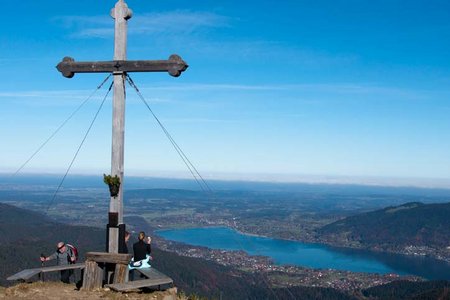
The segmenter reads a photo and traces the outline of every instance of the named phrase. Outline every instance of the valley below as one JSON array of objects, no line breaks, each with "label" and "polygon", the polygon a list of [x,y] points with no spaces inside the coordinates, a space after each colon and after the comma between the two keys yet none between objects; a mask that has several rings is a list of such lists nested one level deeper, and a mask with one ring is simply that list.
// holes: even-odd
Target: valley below
[{"label": "valley below", "polygon": [[[428,279],[450,279],[450,249],[450,238],[448,233],[440,236],[442,222],[434,220],[436,239],[443,243],[435,243],[433,237],[428,236],[428,240],[422,241],[416,232],[410,233],[396,226],[398,241],[390,239],[386,242],[367,243],[364,239],[369,232],[360,221],[359,216],[367,221],[381,218],[381,214],[391,216],[393,208],[400,212],[414,211],[415,218],[421,222],[431,208],[431,214],[436,210],[446,212],[450,198],[450,191],[394,188],[326,186],[314,185],[301,185],[294,188],[287,186],[257,186],[252,189],[243,189],[237,186],[208,193],[191,189],[156,188],[144,181],[130,184],[130,188],[125,191],[124,216],[127,228],[133,234],[143,230],[154,237],[154,247],[181,256],[209,261],[222,266],[263,277],[274,288],[290,288],[296,286],[330,288],[350,293],[402,280],[413,282],[424,282]],[[371,271],[365,272],[325,267],[314,267],[278,262],[268,255],[262,255],[257,251],[253,253],[239,249],[217,249],[186,242],[179,242],[164,238],[158,233],[165,230],[176,230],[194,228],[218,228],[225,228],[251,236],[339,247],[351,257],[358,254],[353,249],[383,254],[393,253],[416,258],[419,263],[423,258],[440,260],[443,268],[419,274],[413,271],[397,272],[395,268],[376,272]],[[45,213],[54,220],[75,226],[86,225],[102,229],[106,227],[109,196],[106,187],[96,183],[81,187],[79,181],[60,190],[54,202],[50,203],[55,188],[50,179],[43,184],[33,184],[9,183],[0,185],[0,202]],[[372,226],[373,232],[378,228],[369,222],[367,226]],[[345,227],[345,234],[335,228]],[[408,215],[402,215],[402,222],[408,219]],[[393,235],[383,228],[384,235]],[[386,241],[381,235],[379,240]]]}]

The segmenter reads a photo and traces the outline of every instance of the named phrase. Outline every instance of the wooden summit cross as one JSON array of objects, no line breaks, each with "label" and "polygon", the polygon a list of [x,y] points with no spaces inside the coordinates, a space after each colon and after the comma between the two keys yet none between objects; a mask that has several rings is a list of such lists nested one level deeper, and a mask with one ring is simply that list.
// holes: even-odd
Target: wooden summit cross
[{"label": "wooden summit cross", "polygon": [[123,188],[124,164],[124,147],[125,77],[127,72],[167,72],[171,75],[176,77],[186,70],[188,66],[178,55],[171,55],[168,60],[149,60],[127,61],[126,56],[127,28],[127,20],[131,18],[132,12],[128,7],[124,0],[118,0],[111,12],[111,16],[115,19],[114,54],[114,61],[94,62],[77,62],[72,58],[66,57],[57,65],[57,69],[67,78],[73,77],[75,73],[96,73],[100,72],[109,73],[113,73],[114,78],[113,103],[111,174],[112,176],[117,175],[120,179],[120,184],[119,194],[115,197],[110,197],[109,222],[107,226],[107,248],[109,253],[117,253],[122,252],[124,245],[124,239],[125,225],[123,222]]}]

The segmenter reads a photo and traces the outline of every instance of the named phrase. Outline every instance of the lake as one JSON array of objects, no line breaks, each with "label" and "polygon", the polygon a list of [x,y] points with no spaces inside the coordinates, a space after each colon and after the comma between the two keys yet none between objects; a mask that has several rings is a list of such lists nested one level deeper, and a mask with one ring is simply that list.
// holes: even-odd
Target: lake
[{"label": "lake", "polygon": [[235,230],[225,227],[211,227],[207,228],[198,228],[167,230],[160,230],[156,233],[166,239],[192,245],[207,247],[213,249],[236,250],[242,250],[252,255],[261,255],[271,257],[277,265],[293,265],[319,269],[332,269],[381,274],[392,273],[403,275],[415,275],[430,279],[445,279],[450,280],[450,264],[430,258],[375,252],[364,250],[332,247],[320,244],[306,243],[241,234]]}]

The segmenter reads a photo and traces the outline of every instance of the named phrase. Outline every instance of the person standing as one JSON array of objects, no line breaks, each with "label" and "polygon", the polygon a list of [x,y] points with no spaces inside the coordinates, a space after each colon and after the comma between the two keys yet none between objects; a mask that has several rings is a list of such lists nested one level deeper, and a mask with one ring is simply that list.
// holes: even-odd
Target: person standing
[{"label": "person standing", "polygon": [[[63,242],[59,242],[57,245],[57,249],[54,253],[47,257],[43,256],[40,257],[41,262],[43,262],[51,260],[56,259],[57,263],[57,265],[67,265],[75,263],[76,259],[76,256],[70,248]],[[60,277],[62,282],[65,283],[70,283],[70,277],[73,273],[73,270],[61,270],[60,273]]]}]

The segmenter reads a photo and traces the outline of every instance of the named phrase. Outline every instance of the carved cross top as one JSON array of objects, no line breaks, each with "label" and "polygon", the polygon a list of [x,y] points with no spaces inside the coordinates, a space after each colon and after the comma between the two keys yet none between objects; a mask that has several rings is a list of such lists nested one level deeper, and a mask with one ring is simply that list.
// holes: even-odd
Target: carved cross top
[{"label": "carved cross top", "polygon": [[177,77],[188,68],[188,65],[183,61],[181,57],[175,54],[171,55],[168,60],[142,60],[126,61],[126,42],[127,38],[126,33],[127,20],[132,17],[132,12],[123,0],[119,0],[115,6],[111,11],[111,15],[115,20],[115,36],[114,61],[76,62],[72,57],[65,57],[57,66],[58,71],[60,71],[64,77],[71,78],[77,73],[103,73],[126,72],[167,72],[172,76]]}]

